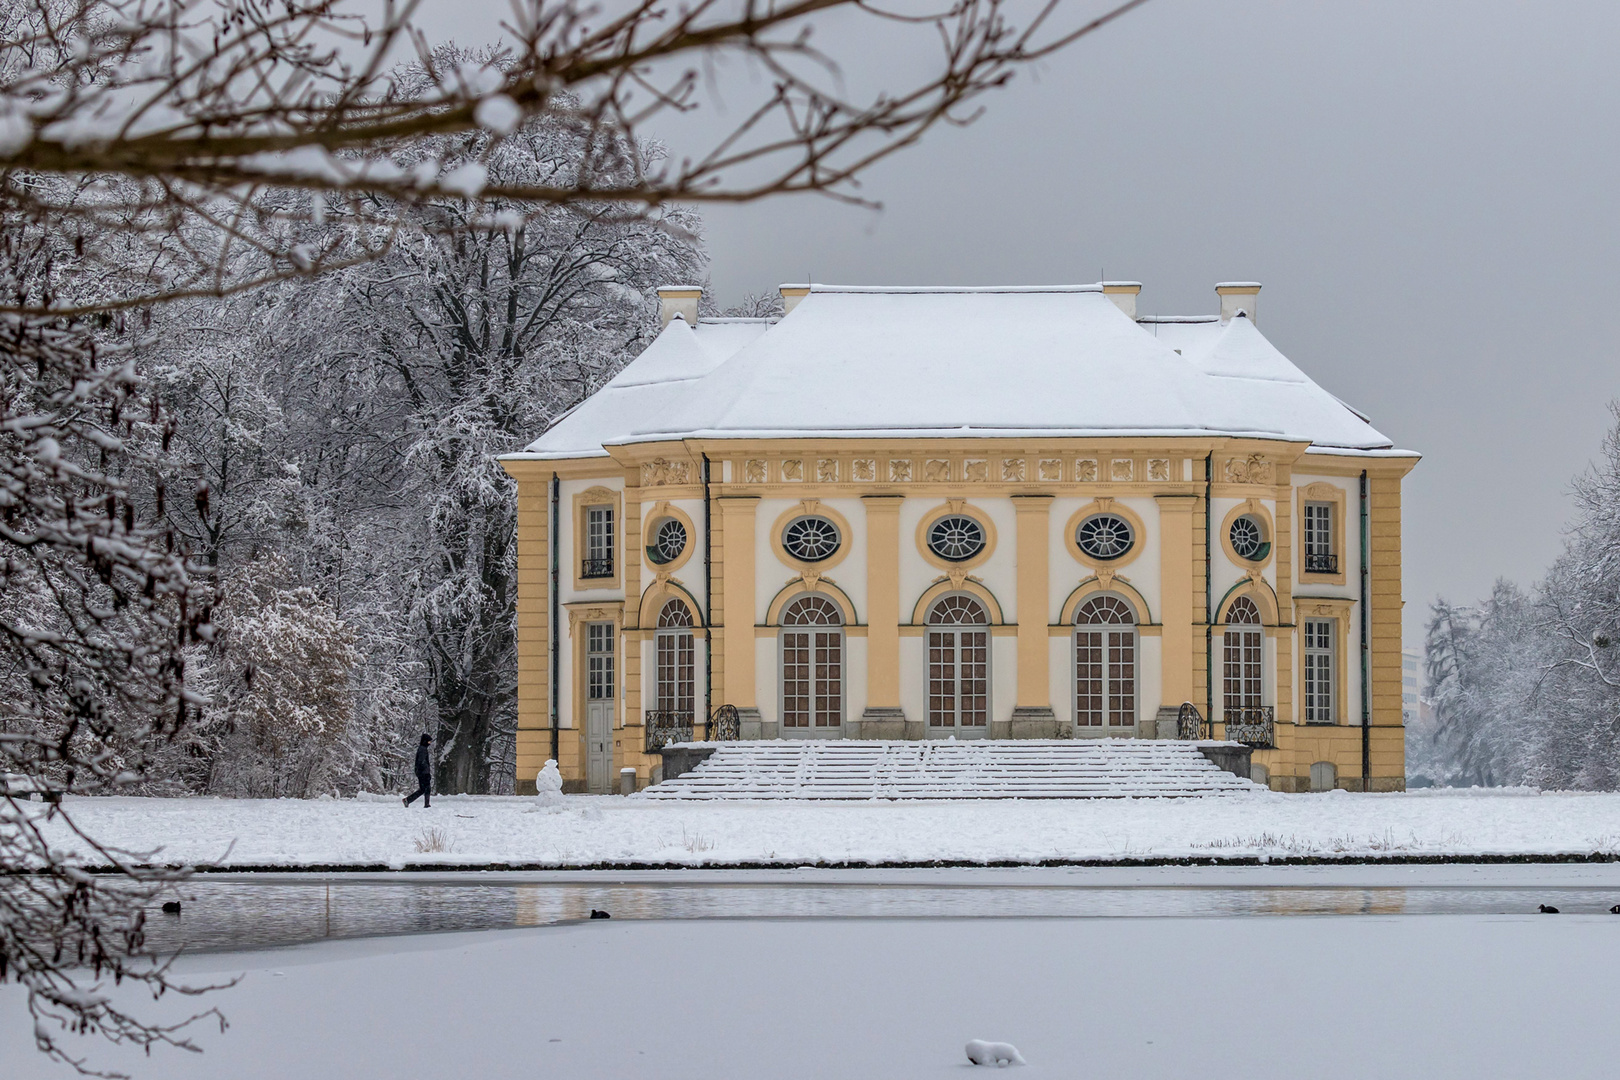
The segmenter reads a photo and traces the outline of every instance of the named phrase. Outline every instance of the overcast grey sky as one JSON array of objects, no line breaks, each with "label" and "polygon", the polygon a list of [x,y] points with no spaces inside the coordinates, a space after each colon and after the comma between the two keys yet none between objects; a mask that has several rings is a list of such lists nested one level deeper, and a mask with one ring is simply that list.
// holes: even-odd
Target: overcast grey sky
[{"label": "overcast grey sky", "polygon": [[[713,289],[722,304],[796,280],[860,284],[1068,283],[1110,278],[1143,280],[1143,313],[1213,313],[1216,280],[1261,280],[1259,327],[1309,375],[1368,414],[1398,444],[1426,455],[1405,486],[1407,643],[1418,643],[1427,606],[1437,594],[1462,602],[1484,596],[1497,576],[1533,581],[1556,555],[1570,510],[1569,481],[1596,455],[1620,381],[1606,320],[1617,305],[1620,79],[1614,74],[1620,7],[1612,2],[1375,0],[1338,4],[1245,0],[1155,0],[987,100],[988,114],[965,130],[944,129],[867,176],[864,194],[884,202],[880,214],[809,197],[706,212]],[[823,39],[849,69],[894,70],[885,47]],[[467,6],[444,4],[429,15],[465,36]]]}]

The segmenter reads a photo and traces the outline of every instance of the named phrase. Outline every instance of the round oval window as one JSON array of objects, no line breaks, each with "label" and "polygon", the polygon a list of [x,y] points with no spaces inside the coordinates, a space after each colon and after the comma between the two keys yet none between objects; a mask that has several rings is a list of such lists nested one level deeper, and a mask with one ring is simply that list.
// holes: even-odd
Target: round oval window
[{"label": "round oval window", "polygon": [[666,518],[655,528],[653,544],[649,547],[649,555],[653,562],[661,565],[672,561],[680,556],[685,550],[688,540],[686,528],[682,522],[673,518]]},{"label": "round oval window", "polygon": [[830,519],[817,516],[804,516],[794,519],[785,527],[782,538],[782,546],[790,556],[804,562],[819,562],[831,557],[840,547],[840,537],[838,528]]},{"label": "round oval window", "polygon": [[1089,557],[1104,561],[1118,559],[1129,552],[1134,542],[1133,530],[1128,521],[1117,514],[1103,513],[1086,518],[1078,527],[1076,539],[1079,549]]},{"label": "round oval window", "polygon": [[1234,553],[1241,559],[1248,561],[1261,561],[1269,554],[1269,544],[1265,539],[1263,527],[1260,522],[1250,515],[1243,515],[1234,520],[1229,530],[1229,540]]},{"label": "round oval window", "polygon": [[928,531],[928,548],[937,556],[948,561],[959,562],[968,560],[979,554],[985,548],[985,533],[983,528],[975,519],[962,515],[950,515],[937,520]]}]

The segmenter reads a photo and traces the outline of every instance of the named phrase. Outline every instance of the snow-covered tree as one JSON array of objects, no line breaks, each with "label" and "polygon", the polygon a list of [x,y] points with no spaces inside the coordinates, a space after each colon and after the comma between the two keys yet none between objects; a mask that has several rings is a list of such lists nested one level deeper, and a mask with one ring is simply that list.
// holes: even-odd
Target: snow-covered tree
[{"label": "snow-covered tree", "polygon": [[1527,593],[1503,581],[1480,607],[1462,610],[1440,601],[1435,605],[1428,633],[1428,673],[1434,720],[1409,732],[1410,769],[1448,784],[1531,784],[1544,787],[1611,790],[1620,785],[1620,425],[1605,438],[1602,457],[1575,484],[1577,511],[1562,554],[1543,580]]},{"label": "snow-covered tree", "polygon": [[[427,670],[436,723],[454,728],[453,784],[475,784],[508,707],[476,655],[501,648],[506,523],[480,516],[506,488],[483,456],[593,384],[634,335],[586,346],[590,334],[628,330],[637,283],[622,268],[515,263],[533,229],[566,253],[554,231],[570,222],[597,243],[611,224],[645,228],[664,207],[808,191],[852,199],[860,172],[941,123],[971,120],[970,103],[1144,0],[1071,24],[1060,0],[951,0],[934,11],[889,12],[855,0],[637,0],[609,13],[581,0],[520,0],[497,52],[451,63],[409,24],[414,3],[310,0],[19,0],[0,7],[0,754],[21,782],[85,793],[170,783],[173,758],[196,747],[190,721],[204,700],[187,681],[187,658],[202,652],[222,696],[244,689],[208,619],[213,593],[255,596],[275,610],[289,656],[323,618],[352,628],[361,653],[361,714],[380,719],[408,698],[412,664]],[[174,989],[164,966],[128,963],[142,948],[140,910],[165,879],[83,839],[118,875],[90,877],[50,848],[8,785],[0,818],[0,870],[27,888],[0,892],[0,975],[29,989],[40,1049],[63,1057],[55,1031],[96,1032],[146,1045],[183,1036],[118,1010],[98,984],[107,975]],[[362,268],[414,238],[441,251],[406,272],[399,299],[364,268],[340,292],[421,311],[418,341],[397,340],[385,371],[356,351],[335,372],[315,373],[298,356],[279,356],[286,383],[229,362],[232,354],[275,355],[265,344],[197,334],[223,360],[213,376],[167,351],[158,385],[139,366],[158,305],[288,285],[246,325],[286,329],[281,313],[321,315],[325,297],[297,287],[321,274]],[[852,18],[939,44],[937,62],[910,85],[855,92],[831,55],[811,44],[811,20],[843,8]],[[647,156],[637,131],[652,120],[700,106],[706,69],[739,58],[765,73],[729,135],[697,154]],[[462,272],[485,266],[526,284],[505,290],[525,321],[474,311],[450,321]],[[575,157],[547,176],[507,166],[503,154],[535,133],[564,133]],[[319,411],[334,427],[295,445],[286,404],[320,388],[348,404]],[[256,559],[301,527],[311,541],[287,562],[298,582],[253,585]],[[381,583],[402,565],[383,550],[392,537],[428,561],[398,586],[412,605],[389,610]],[[343,665],[333,659],[325,677],[297,688],[293,699],[331,701]],[[570,385],[529,402],[501,392],[501,367],[532,386]],[[162,384],[205,426],[181,431],[155,386]],[[264,705],[248,693],[218,707],[262,719]],[[452,398],[422,407],[411,396],[416,378]],[[413,502],[423,476],[445,484],[435,503]],[[419,66],[400,74],[393,59],[415,47]],[[454,344],[455,326],[496,335]]]}]

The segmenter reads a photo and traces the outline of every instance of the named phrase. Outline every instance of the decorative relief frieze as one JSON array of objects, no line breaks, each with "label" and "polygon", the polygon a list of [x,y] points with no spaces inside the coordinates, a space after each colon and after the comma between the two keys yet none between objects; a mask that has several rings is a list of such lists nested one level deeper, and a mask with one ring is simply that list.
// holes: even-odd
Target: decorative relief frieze
[{"label": "decorative relief frieze", "polygon": [[1075,463],[1075,481],[1080,482],[1094,482],[1098,480],[1098,463],[1096,459],[1078,459]]},{"label": "decorative relief frieze", "polygon": [[951,480],[951,462],[946,459],[930,459],[924,464],[924,477],[927,482],[943,482]]},{"label": "decorative relief frieze", "polygon": [[985,460],[969,460],[964,462],[964,479],[970,482],[986,482],[989,477],[989,462]]},{"label": "decorative relief frieze", "polygon": [[800,459],[784,459],[781,464],[781,476],[784,481],[796,482],[804,480],[804,462]]},{"label": "decorative relief frieze", "polygon": [[1134,478],[1134,461],[1130,459],[1113,459],[1111,462],[1110,479],[1117,482],[1128,482]]},{"label": "decorative relief frieze", "polygon": [[912,462],[908,459],[890,459],[889,464],[889,482],[901,483],[910,482],[912,478]]},{"label": "decorative relief frieze", "polygon": [[751,484],[762,484],[766,482],[767,476],[767,464],[765,460],[759,459],[748,459],[745,464],[745,482]]},{"label": "decorative relief frieze", "polygon": [[1170,467],[1170,460],[1155,458],[1148,461],[1148,480],[1153,481],[1167,481],[1171,480]]},{"label": "decorative relief frieze", "polygon": [[876,480],[876,460],[865,458],[853,460],[851,468],[852,478],[857,481],[869,482]]},{"label": "decorative relief frieze", "polygon": [[1332,500],[1342,495],[1342,490],[1328,483],[1322,482],[1314,482],[1301,489],[1302,496],[1309,500]]},{"label": "decorative relief frieze", "polygon": [[826,483],[833,483],[839,480],[839,462],[835,459],[819,459],[817,467],[817,477],[819,482]]},{"label": "decorative relief frieze", "polygon": [[690,483],[690,464],[684,461],[671,461],[665,458],[658,458],[642,464],[642,486],[666,486]]},{"label": "decorative relief frieze", "polygon": [[1228,459],[1224,468],[1224,476],[1227,483],[1246,484],[1272,484],[1274,475],[1274,465],[1261,455],[1255,454],[1246,458]]},{"label": "decorative relief frieze", "polygon": [[1038,471],[1039,479],[1043,481],[1062,481],[1062,461],[1058,459],[1043,459],[1039,462]]},{"label": "decorative relief frieze", "polygon": [[570,608],[568,612],[570,635],[574,634],[577,624],[582,621],[587,622],[617,621],[618,613],[616,609],[601,607],[594,607],[584,609]]},{"label": "decorative relief frieze", "polygon": [[1008,458],[1002,460],[1001,479],[1005,482],[1023,482],[1026,478],[1026,464],[1023,458]]}]

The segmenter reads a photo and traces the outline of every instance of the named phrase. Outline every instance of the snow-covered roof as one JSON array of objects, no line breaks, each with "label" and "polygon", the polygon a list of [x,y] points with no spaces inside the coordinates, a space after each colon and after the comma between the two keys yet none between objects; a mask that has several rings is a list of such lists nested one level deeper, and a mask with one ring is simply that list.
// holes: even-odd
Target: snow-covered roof
[{"label": "snow-covered roof", "polygon": [[683,389],[692,385],[764,333],[771,323],[765,319],[704,319],[694,328],[677,315],[641,354],[598,391],[557,420],[541,437],[526,447],[522,456],[569,458],[607,455],[605,445],[623,441],[626,434],[660,425],[660,419],[681,396]]},{"label": "snow-covered roof", "polygon": [[607,445],[680,438],[1244,436],[1308,442],[1324,448],[1388,450],[1392,444],[1358,413],[1321,388],[1278,351],[1247,317],[1131,320],[1097,285],[972,289],[813,286],[782,320],[703,321],[691,328],[678,318],[621,374],[517,456],[554,458],[601,454]]}]

